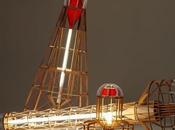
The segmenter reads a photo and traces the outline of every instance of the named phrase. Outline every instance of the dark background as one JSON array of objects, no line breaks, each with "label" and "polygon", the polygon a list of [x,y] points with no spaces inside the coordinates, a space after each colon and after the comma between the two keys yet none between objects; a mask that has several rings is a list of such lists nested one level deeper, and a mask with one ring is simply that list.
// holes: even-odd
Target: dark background
[{"label": "dark background", "polygon": [[[175,54],[175,1],[173,0],[89,0],[87,12],[88,34],[89,87],[90,103],[94,105],[96,91],[100,85],[106,82],[113,82],[118,84],[124,91],[126,101],[136,100],[141,93],[148,82],[154,79],[171,79],[175,78],[175,62],[174,58]],[[42,58],[44,50],[45,50],[53,32],[57,18],[64,0],[0,0],[0,112],[21,111],[23,107],[26,97],[31,85],[36,70]]]}]

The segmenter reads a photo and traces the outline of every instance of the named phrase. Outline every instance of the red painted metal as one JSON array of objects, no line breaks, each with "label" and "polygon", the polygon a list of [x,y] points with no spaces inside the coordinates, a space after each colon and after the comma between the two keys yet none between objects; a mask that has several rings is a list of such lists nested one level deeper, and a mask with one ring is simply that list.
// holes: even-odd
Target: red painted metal
[{"label": "red painted metal", "polygon": [[69,5],[67,11],[69,26],[69,28],[73,28],[77,21],[80,17],[81,15],[82,9],[83,3],[82,5],[82,0],[70,0]]},{"label": "red painted metal", "polygon": [[112,88],[103,88],[102,93],[101,92],[102,96],[116,96],[117,94],[118,93],[116,89]]}]

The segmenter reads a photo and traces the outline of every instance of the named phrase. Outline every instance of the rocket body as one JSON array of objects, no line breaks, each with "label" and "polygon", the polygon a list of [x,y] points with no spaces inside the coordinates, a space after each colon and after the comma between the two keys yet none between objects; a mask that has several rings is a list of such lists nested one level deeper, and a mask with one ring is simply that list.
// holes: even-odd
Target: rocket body
[{"label": "rocket body", "polygon": [[[36,129],[43,128],[41,129],[56,128],[68,128],[82,126],[83,123],[88,120],[92,120],[96,119],[96,105],[91,105],[93,106],[82,107],[84,108],[74,107],[58,110],[54,109],[50,109],[43,111],[28,111],[20,113],[10,113],[5,115],[3,124],[5,129],[5,130],[20,129],[26,129],[24,130],[31,129]],[[149,108],[145,105],[136,106],[135,103],[129,104],[125,103],[125,108],[123,111],[123,119],[131,124],[140,124],[140,120],[147,121],[155,121],[155,115],[156,115],[154,107],[150,108]]]}]

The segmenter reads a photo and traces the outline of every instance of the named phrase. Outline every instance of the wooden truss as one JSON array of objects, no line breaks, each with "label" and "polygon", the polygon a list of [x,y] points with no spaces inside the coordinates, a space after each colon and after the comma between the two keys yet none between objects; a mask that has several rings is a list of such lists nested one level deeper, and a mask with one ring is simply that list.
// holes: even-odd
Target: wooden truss
[{"label": "wooden truss", "polygon": [[[145,130],[165,130],[174,129],[175,123],[175,84],[175,80],[161,80],[159,81],[151,81],[139,99],[138,102],[124,103],[122,112],[122,116],[121,125],[116,129],[132,130],[134,125],[140,125],[144,126]],[[19,113],[12,113],[6,114],[3,120],[4,126],[6,130],[21,129],[34,129],[43,128],[41,129],[48,128],[76,128],[74,127],[88,129],[94,128],[97,129],[99,128],[98,122],[96,119],[96,105],[91,105],[93,106],[88,106],[80,108],[81,107],[71,107],[63,109],[49,109],[42,111],[26,111]],[[103,106],[106,107],[108,106]]]},{"label": "wooden truss", "polygon": [[[28,95],[25,105],[25,110],[44,110],[50,108],[60,108],[72,106],[78,106],[80,107],[88,105],[88,85],[87,62],[87,55],[86,32],[86,10],[82,8],[82,12],[80,18],[73,29],[69,29],[68,24],[68,20],[66,12],[67,8],[68,7],[64,6],[61,12],[56,28],[53,38],[49,44],[46,54],[42,62],[37,71],[36,76],[33,82],[32,87]],[[70,44],[68,48],[66,43],[69,39]],[[62,90],[59,88],[62,81]],[[66,56],[67,63],[64,61]],[[71,37],[69,36],[71,31]],[[58,98],[61,100],[58,102]]]}]

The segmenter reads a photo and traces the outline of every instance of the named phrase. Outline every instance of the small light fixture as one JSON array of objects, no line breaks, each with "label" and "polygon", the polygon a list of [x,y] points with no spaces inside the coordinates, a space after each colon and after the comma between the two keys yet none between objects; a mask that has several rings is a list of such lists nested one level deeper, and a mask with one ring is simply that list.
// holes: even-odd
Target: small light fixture
[{"label": "small light fixture", "polygon": [[104,84],[98,89],[97,94],[96,114],[96,117],[98,122],[103,128],[107,130],[112,129],[113,129],[119,125],[121,125],[120,124],[122,120],[122,116],[123,100],[124,95],[122,90],[118,85],[114,84],[110,84],[106,83],[107,84]]}]

